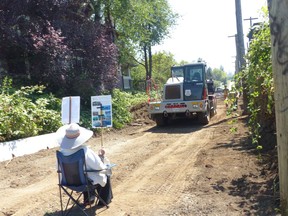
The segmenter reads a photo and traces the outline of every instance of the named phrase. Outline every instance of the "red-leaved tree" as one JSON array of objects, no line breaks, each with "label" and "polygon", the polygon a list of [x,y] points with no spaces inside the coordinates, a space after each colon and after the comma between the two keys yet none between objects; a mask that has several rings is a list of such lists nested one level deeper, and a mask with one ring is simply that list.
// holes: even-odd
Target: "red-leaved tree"
[{"label": "red-leaved tree", "polygon": [[117,75],[118,67],[118,52],[109,32],[111,26],[102,25],[91,17],[91,10],[88,0],[76,0],[72,1],[62,0],[51,0],[47,1],[37,0],[18,1],[14,0],[0,0],[0,61],[1,65],[0,76],[7,75],[12,76],[20,85],[27,84],[44,84],[53,92],[60,96],[69,95],[79,95],[87,99],[92,95],[99,94],[104,91],[109,91],[115,87],[118,83]]}]

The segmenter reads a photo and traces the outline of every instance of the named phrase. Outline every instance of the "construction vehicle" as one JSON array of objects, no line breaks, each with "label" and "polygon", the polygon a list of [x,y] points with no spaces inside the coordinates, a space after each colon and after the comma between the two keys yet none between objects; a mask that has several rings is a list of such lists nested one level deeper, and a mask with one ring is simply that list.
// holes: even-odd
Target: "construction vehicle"
[{"label": "construction vehicle", "polygon": [[206,62],[198,61],[199,62],[171,67],[171,77],[169,78],[164,86],[161,100],[156,101],[150,100],[148,104],[149,117],[156,122],[157,126],[162,126],[167,124],[171,119],[184,118],[190,119],[191,118],[198,118],[199,122],[204,125],[209,123],[211,117],[216,114],[217,103],[216,96],[214,93],[214,89],[213,80],[206,80],[207,68]]}]

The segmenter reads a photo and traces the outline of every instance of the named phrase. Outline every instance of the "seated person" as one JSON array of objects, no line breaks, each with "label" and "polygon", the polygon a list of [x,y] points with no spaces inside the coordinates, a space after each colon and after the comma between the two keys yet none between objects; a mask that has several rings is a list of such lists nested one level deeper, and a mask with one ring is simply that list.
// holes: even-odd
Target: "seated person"
[{"label": "seated person", "polygon": [[[87,170],[101,170],[107,168],[105,164],[106,160],[104,156],[105,152],[103,149],[99,151],[100,155],[98,155],[92,150],[89,147],[82,145],[86,142],[93,136],[93,132],[80,126],[75,123],[71,123],[73,124],[63,126],[58,129],[56,133],[57,137],[57,140],[60,145],[60,152],[65,156],[71,155],[81,149],[84,149],[86,162]],[[98,192],[100,197],[108,204],[110,203],[113,197],[110,181],[110,176],[108,176],[102,172],[89,172],[88,177],[93,185],[99,185],[102,187],[97,187]],[[83,192],[84,198],[84,205],[93,204],[95,200],[95,190],[90,191],[90,200],[88,200],[88,192]],[[103,205],[100,201],[97,205]]]},{"label": "seated person", "polygon": [[201,77],[199,73],[197,72],[195,73],[194,74],[192,80],[193,81],[201,81]]},{"label": "seated person", "polygon": [[229,91],[226,84],[224,87],[223,93],[224,97],[224,101],[228,96]]}]

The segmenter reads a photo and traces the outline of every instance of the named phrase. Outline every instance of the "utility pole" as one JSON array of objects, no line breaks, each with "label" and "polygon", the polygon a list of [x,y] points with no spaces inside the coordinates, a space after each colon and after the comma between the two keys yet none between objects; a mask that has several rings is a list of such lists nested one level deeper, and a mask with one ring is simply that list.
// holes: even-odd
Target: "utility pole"
[{"label": "utility pole", "polygon": [[[245,67],[246,65],[244,57],[245,55],[245,49],[243,33],[242,16],[241,4],[241,0],[235,0],[236,14],[237,33],[237,38],[239,53],[238,58],[239,64],[239,68],[241,72]],[[245,81],[242,80],[240,84],[239,82],[238,85],[243,87],[243,101],[244,113],[247,113],[248,101],[246,85]]]},{"label": "utility pole", "polygon": [[245,49],[243,33],[242,17],[241,4],[241,0],[235,0],[236,11],[236,15],[237,33],[237,38],[239,53],[239,57],[240,71],[244,69],[245,67],[245,58],[244,60],[245,53]]},{"label": "utility pole", "polygon": [[[248,36],[249,40],[249,41],[248,45],[249,44],[252,38],[253,34],[252,30],[253,32],[252,27],[253,25],[252,20],[255,20],[259,18],[255,18],[249,17],[251,18],[244,19],[244,21],[250,21],[250,33],[248,33],[252,35]],[[249,45],[246,46],[248,47]]]},{"label": "utility pole", "polygon": [[288,32],[288,16],[287,18],[288,5],[286,0],[279,0],[275,1],[269,0],[268,3],[269,14],[271,35],[272,48],[272,67],[274,82],[275,111],[276,117],[277,140],[278,160],[278,165],[279,175],[281,215],[284,216],[288,216],[288,129],[288,73],[288,42],[287,38]]},{"label": "utility pole", "polygon": [[252,25],[252,20],[255,20],[259,18],[253,18],[251,17],[243,20],[248,21],[250,21],[250,28],[251,28],[253,24]]}]

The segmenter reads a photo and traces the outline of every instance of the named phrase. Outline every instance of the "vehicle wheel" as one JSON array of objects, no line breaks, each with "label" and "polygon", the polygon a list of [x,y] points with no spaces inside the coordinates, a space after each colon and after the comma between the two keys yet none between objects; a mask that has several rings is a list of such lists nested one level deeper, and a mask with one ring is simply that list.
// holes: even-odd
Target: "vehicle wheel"
[{"label": "vehicle wheel", "polygon": [[161,115],[157,115],[155,118],[156,125],[159,126],[165,126],[167,123],[167,118],[166,118]]},{"label": "vehicle wheel", "polygon": [[204,125],[207,125],[209,123],[210,119],[210,113],[207,109],[205,113],[199,113],[199,122]]},{"label": "vehicle wheel", "polygon": [[213,117],[214,115],[214,109],[210,110],[210,117]]},{"label": "vehicle wheel", "polygon": [[216,108],[213,108],[210,113],[210,117],[212,117],[216,115],[217,113],[217,112]]}]

